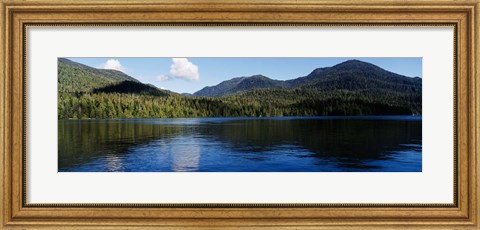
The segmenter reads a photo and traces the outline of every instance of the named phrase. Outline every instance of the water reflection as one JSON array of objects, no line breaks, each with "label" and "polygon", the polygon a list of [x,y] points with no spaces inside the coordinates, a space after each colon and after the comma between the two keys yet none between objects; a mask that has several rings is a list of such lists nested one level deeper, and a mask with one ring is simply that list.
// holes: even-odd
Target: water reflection
[{"label": "water reflection", "polygon": [[421,133],[421,117],[360,117],[340,118],[336,117],[300,118],[241,118],[154,119],[108,120],[59,120],[59,171],[130,171],[145,172],[156,171],[249,172],[264,171],[268,172],[295,171],[313,172],[338,171],[421,171]]},{"label": "water reflection", "polygon": [[188,136],[189,137],[176,138],[174,141],[170,142],[171,147],[170,150],[171,159],[172,167],[172,171],[179,172],[198,171],[199,167],[200,153],[200,147],[195,138]]},{"label": "water reflection", "polygon": [[122,158],[119,157],[114,155],[107,155],[105,156],[106,166],[108,171],[123,171],[122,169],[123,167]]}]

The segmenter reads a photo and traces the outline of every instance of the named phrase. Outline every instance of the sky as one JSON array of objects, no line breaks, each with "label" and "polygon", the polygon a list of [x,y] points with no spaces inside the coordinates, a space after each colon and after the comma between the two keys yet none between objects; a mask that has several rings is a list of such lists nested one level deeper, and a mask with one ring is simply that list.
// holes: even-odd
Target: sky
[{"label": "sky", "polygon": [[160,88],[170,90],[179,93],[193,93],[207,86],[213,86],[231,78],[261,74],[272,79],[283,80],[287,80],[305,76],[317,68],[333,66],[342,62],[353,59],[359,60],[371,63],[389,71],[410,77],[422,77],[422,57],[404,57],[360,58],[356,57],[340,58],[272,58],[268,57],[254,58],[165,58],[154,58],[150,57],[142,58],[107,57],[103,58],[85,58],[67,58],[73,61],[81,63],[95,68],[110,69],[115,69],[123,72],[135,78],[144,83],[150,83]]}]

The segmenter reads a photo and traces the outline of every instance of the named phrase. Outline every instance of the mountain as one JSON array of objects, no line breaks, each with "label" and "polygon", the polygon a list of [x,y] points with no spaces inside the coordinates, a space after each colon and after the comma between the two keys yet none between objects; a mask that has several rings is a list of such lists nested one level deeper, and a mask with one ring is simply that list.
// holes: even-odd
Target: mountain
[{"label": "mountain", "polygon": [[369,63],[356,60],[350,60],[318,72],[319,71],[314,71],[306,78],[309,80],[299,85],[323,91],[330,90],[337,90],[341,89],[353,91],[366,90],[377,90],[390,91],[404,93],[408,92],[415,93],[421,92],[422,84],[421,78],[412,78],[387,71],[375,65]]},{"label": "mountain", "polygon": [[114,70],[98,69],[94,68],[63,58],[58,58],[58,92],[70,92],[75,93],[90,92],[94,89],[104,87],[109,85],[115,83],[122,81],[128,81],[137,82],[139,81],[131,77],[120,71]]},{"label": "mountain", "polygon": [[318,68],[312,71],[309,75],[303,77],[295,78],[297,79],[287,80],[286,82],[289,86],[294,87],[307,84],[310,82],[311,82],[320,77],[320,75],[325,73],[325,71],[329,69],[329,67],[326,67],[322,68]]},{"label": "mountain", "polygon": [[381,90],[383,91],[421,93],[421,78],[412,78],[404,76],[388,71],[369,63],[356,60],[350,60],[331,67],[322,68],[318,68],[312,71],[309,75],[286,81],[274,80],[261,75],[257,75],[249,77],[241,77],[225,81],[215,86],[206,87],[201,90],[193,94],[196,96],[202,96],[219,97],[257,89],[268,88],[285,89],[306,88],[319,91],[346,90],[352,91],[373,90]]},{"label": "mountain", "polygon": [[130,93],[157,96],[164,96],[172,94],[172,92],[159,89],[152,85],[142,83],[136,79],[120,71],[108,69],[98,69],[72,61],[65,58],[58,58],[58,92],[61,93]]},{"label": "mountain", "polygon": [[217,85],[216,86],[206,87],[198,91],[193,94],[195,96],[203,96],[218,97],[226,95],[254,89],[269,88],[281,88],[287,86],[285,82],[278,80],[274,80],[262,75],[255,75],[248,77],[242,77],[234,78],[230,80],[224,81]]}]

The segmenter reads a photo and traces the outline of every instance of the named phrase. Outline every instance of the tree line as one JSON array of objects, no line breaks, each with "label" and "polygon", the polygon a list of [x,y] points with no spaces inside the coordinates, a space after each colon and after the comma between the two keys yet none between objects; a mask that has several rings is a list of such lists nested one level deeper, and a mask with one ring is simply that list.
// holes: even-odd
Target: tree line
[{"label": "tree line", "polygon": [[375,91],[354,92],[346,90],[339,90],[323,92],[306,89],[294,89],[290,90],[280,89],[259,89],[222,97],[193,97],[178,95],[159,96],[133,93],[118,93],[114,92],[108,93],[101,92],[97,93],[87,92],[78,93],[60,92],[58,99],[58,119],[79,118],[169,118],[192,117],[223,117],[246,116],[254,117],[263,116],[317,116],[340,115],[404,115],[421,114],[421,96],[409,94]]}]

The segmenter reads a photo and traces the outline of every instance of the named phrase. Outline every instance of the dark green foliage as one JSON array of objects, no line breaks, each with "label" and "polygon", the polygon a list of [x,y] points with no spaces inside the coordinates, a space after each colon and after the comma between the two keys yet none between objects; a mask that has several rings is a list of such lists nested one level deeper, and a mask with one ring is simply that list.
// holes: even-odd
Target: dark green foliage
[{"label": "dark green foliage", "polygon": [[72,61],[64,58],[58,58],[58,92],[65,92],[75,93],[84,92],[90,92],[94,89],[104,87],[117,82],[124,81],[130,81],[137,82],[139,81],[119,71],[115,70],[111,70],[97,69],[78,63]]},{"label": "dark green foliage", "polygon": [[250,77],[244,77],[234,78],[230,80],[225,81],[215,86],[206,87],[201,90],[194,93],[195,96],[203,96],[218,97],[236,93],[255,89],[268,88],[282,88],[288,86],[284,81],[276,80],[271,79],[262,75],[255,75]]},{"label": "dark green foliage", "polygon": [[[157,118],[202,117],[257,116],[314,116],[337,115],[409,115],[422,113],[421,78],[409,78],[389,72],[370,64],[357,61],[350,61],[328,68],[315,69],[309,76],[288,81],[280,81],[272,80],[260,75],[248,78],[237,78],[221,83],[220,91],[214,87],[206,91],[225,96],[217,97],[201,97],[193,95],[180,95],[141,83],[122,73],[114,76],[104,74],[99,70],[63,59],[59,59],[59,85],[58,118]],[[230,89],[237,93],[224,93]]]},{"label": "dark green foliage", "polygon": [[261,89],[240,94],[217,98],[201,97],[190,97],[175,95],[161,97],[148,95],[109,93],[101,93],[77,95],[71,94],[60,94],[59,103],[59,118],[145,118],[210,117],[249,116],[312,116],[335,115],[402,115],[421,114],[421,98],[412,97],[408,95],[390,95],[373,92],[355,93],[343,90],[325,93],[306,90]]},{"label": "dark green foliage", "polygon": [[130,93],[143,95],[162,96],[166,96],[170,95],[170,94],[160,90],[154,86],[143,84],[139,82],[129,81],[123,81],[118,83],[104,87],[96,89],[93,90],[93,93],[121,93],[128,94]]},{"label": "dark green foliage", "polygon": [[319,91],[326,91],[343,89],[353,91],[368,89],[380,89],[390,91],[406,93],[417,93],[421,94],[422,83],[420,78],[410,78],[390,72],[372,64],[356,60],[351,60],[339,64],[332,67],[315,69],[307,76],[285,81],[273,80],[261,75],[257,75],[248,77],[235,78],[221,83],[215,86],[207,87],[193,94],[197,96],[209,96],[216,97],[229,95],[246,91],[264,88],[291,89],[302,87],[308,88]]},{"label": "dark green foliage", "polygon": [[312,72],[311,76],[309,75],[310,80],[300,85],[301,86],[321,91],[337,90],[342,89],[353,91],[370,90],[368,89],[381,90],[385,92],[390,92],[409,94],[417,94],[421,95],[422,83],[421,78],[410,78],[387,71],[371,64],[355,60],[350,60],[329,68],[317,73],[316,71]]}]

